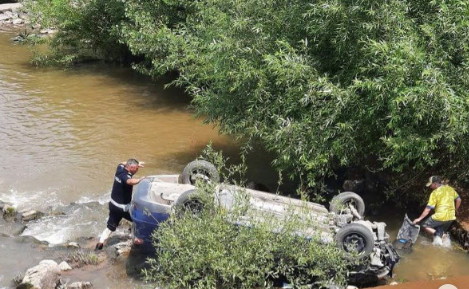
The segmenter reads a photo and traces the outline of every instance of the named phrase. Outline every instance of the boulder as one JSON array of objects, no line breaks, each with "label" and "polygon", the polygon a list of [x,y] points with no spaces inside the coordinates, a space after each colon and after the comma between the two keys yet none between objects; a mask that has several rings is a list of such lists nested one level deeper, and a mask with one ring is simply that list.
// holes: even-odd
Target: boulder
[{"label": "boulder", "polygon": [[2,209],[3,217],[8,219],[16,216],[17,213],[16,208],[11,205],[7,204],[5,205],[4,205]]},{"label": "boulder", "polygon": [[19,18],[15,18],[14,20],[13,18],[12,24],[17,25],[26,23],[25,22],[23,19]]},{"label": "boulder", "polygon": [[51,260],[43,260],[37,265],[27,270],[20,286],[24,286],[21,288],[40,289],[55,289],[60,282],[59,275],[60,277],[60,269],[58,265],[55,261]]},{"label": "boulder", "polygon": [[29,210],[31,211],[22,212],[21,219],[22,217],[22,221],[29,221],[34,220],[40,218],[43,214],[41,212],[34,210]]},{"label": "boulder", "polygon": [[131,239],[127,241],[121,242],[111,246],[115,248],[117,257],[123,255],[128,255],[131,249],[132,243]]},{"label": "boulder", "polygon": [[70,242],[68,243],[67,243],[66,247],[69,248],[80,248],[80,245],[76,242]]},{"label": "boulder", "polygon": [[11,11],[15,11],[21,8],[22,6],[22,4],[20,3],[8,3],[6,4],[0,4],[0,12],[5,13],[3,12]]},{"label": "boulder", "polygon": [[1,13],[3,14],[0,14],[0,21],[10,20],[11,18],[11,16],[5,13]]},{"label": "boulder", "polygon": [[72,270],[72,268],[67,262],[63,261],[64,262],[61,262],[58,266],[61,271],[67,271]]}]

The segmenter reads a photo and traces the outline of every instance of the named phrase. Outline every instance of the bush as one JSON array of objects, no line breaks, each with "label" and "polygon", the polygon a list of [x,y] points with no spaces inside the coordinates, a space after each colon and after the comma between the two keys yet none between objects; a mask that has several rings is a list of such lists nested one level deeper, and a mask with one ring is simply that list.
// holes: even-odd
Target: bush
[{"label": "bush", "polygon": [[[146,281],[156,282],[168,288],[272,288],[275,282],[282,280],[296,286],[315,284],[318,288],[327,283],[344,284],[348,264],[343,257],[343,252],[333,245],[320,244],[318,235],[309,240],[299,234],[304,228],[314,226],[314,220],[301,219],[297,214],[292,214],[280,222],[271,216],[250,214],[245,202],[238,202],[234,209],[229,211],[217,206],[213,201],[213,188],[207,185],[198,191],[199,196],[205,205],[202,211],[198,213],[175,214],[153,234],[157,257],[149,260],[149,269],[143,270]],[[235,200],[247,200],[244,190]]]},{"label": "bush", "polygon": [[465,1],[341,1],[329,0],[311,1],[297,0],[293,1],[271,0],[241,1],[224,0],[196,1],[178,0],[166,1],[130,0],[126,2],[128,22],[122,28],[123,38],[133,52],[144,56],[146,61],[138,68],[152,76],[176,69],[180,76],[175,83],[187,88],[193,95],[193,103],[198,113],[219,126],[223,132],[261,141],[274,155],[274,165],[290,177],[299,177],[309,188],[318,189],[317,183],[343,167],[360,166],[372,172],[390,171],[398,175],[400,189],[408,183],[424,179],[430,170],[443,171],[449,177],[468,181],[469,134],[468,61],[469,57],[467,19],[469,8]]},{"label": "bush", "polygon": [[95,59],[113,61],[123,61],[131,55],[125,44],[120,43],[119,36],[119,24],[125,19],[123,2],[118,0],[79,0],[75,1],[61,0],[52,1],[44,0],[24,0],[25,7],[32,19],[32,23],[39,23],[43,27],[58,29],[56,35],[50,39],[49,46],[51,50],[37,55],[35,59],[36,64],[44,64],[67,65]]}]

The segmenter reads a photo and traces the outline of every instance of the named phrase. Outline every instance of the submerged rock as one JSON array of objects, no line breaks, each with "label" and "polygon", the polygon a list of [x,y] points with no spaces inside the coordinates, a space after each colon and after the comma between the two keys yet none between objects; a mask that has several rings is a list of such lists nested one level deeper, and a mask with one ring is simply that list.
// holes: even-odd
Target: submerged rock
[{"label": "submerged rock", "polygon": [[70,242],[65,246],[68,248],[80,248],[80,245],[76,242]]},{"label": "submerged rock", "polygon": [[40,212],[35,210],[28,210],[30,211],[23,212],[21,213],[21,217],[22,221],[29,221],[34,220],[39,218],[44,214]]},{"label": "submerged rock", "polygon": [[13,216],[17,213],[16,209],[11,205],[9,204],[5,204],[2,209],[2,212],[4,217]]},{"label": "submerged rock", "polygon": [[117,257],[123,255],[128,255],[131,249],[132,244],[131,240],[126,240],[128,241],[121,242],[114,245],[112,246],[115,248],[115,252]]}]

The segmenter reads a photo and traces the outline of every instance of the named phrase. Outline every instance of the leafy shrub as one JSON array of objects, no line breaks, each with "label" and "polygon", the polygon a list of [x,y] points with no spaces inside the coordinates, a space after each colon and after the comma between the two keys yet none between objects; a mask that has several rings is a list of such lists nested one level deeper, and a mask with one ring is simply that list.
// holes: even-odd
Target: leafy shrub
[{"label": "leafy shrub", "polygon": [[[465,1],[416,1],[258,0],[253,1],[215,0],[200,1],[186,0],[155,1],[151,0],[26,0],[29,11],[44,27],[53,26],[60,30],[50,43],[54,53],[37,59],[63,64],[73,63],[91,58],[122,60],[131,54],[141,61],[133,66],[143,73],[156,77],[177,70],[178,78],[171,84],[183,87],[191,94],[196,112],[225,133],[243,137],[247,141],[259,140],[274,156],[273,165],[291,178],[299,178],[304,186],[310,188],[309,194],[324,194],[317,184],[344,167],[359,166],[371,172],[392,172],[397,180],[393,190],[408,190],[408,183],[423,182],[429,171],[444,171],[447,177],[469,182],[469,123],[468,81],[469,33],[467,22],[469,7]],[[412,190],[407,196],[419,198]]]},{"label": "leafy shrub", "polygon": [[37,23],[46,28],[53,28],[57,29],[56,35],[50,39],[49,46],[50,50],[45,53],[38,53],[35,59],[37,64],[43,63],[50,64],[66,65],[89,60],[100,59],[114,61],[124,61],[130,54],[125,44],[122,44],[119,39],[119,26],[121,21],[125,18],[123,2],[118,0],[78,0],[74,1],[64,0],[41,0],[35,1],[29,0],[25,0],[25,6],[34,23]]},{"label": "leafy shrub", "polygon": [[196,1],[177,0],[171,1],[127,0],[126,4],[128,21],[123,26],[122,35],[131,50],[146,58],[139,70],[152,75],[159,75],[169,70],[178,70],[180,77],[173,83],[185,87],[194,97],[193,103],[198,113],[219,126],[223,132],[243,136],[250,140],[260,140],[275,156],[274,165],[292,177],[300,177],[308,187],[316,189],[317,181],[332,175],[339,168],[359,165],[372,172],[393,171],[401,182],[395,187],[401,189],[408,183],[423,180],[429,170],[443,170],[450,177],[469,180],[467,159],[469,151],[468,61],[469,57],[467,19],[469,8],[465,1],[343,1],[329,0],[311,1],[297,0],[293,1],[271,0],[242,1],[224,0]]},{"label": "leafy shrub", "polygon": [[[306,238],[301,234],[306,228],[317,225],[314,220],[306,220],[303,214],[287,214],[287,218],[280,220],[268,215],[251,214],[243,201],[237,202],[238,205],[229,211],[216,205],[213,200],[213,187],[205,186],[197,192],[205,205],[202,211],[197,214],[190,212],[182,215],[178,214],[173,215],[170,220],[162,224],[153,234],[157,257],[148,261],[151,268],[144,270],[145,280],[159,283],[169,288],[272,288],[275,282],[281,280],[299,286],[313,283],[317,288],[332,281],[336,284],[344,284],[348,262],[343,257],[343,252],[331,244],[321,244],[318,236],[314,235],[312,239]],[[237,200],[246,200],[244,191],[237,196]]]}]

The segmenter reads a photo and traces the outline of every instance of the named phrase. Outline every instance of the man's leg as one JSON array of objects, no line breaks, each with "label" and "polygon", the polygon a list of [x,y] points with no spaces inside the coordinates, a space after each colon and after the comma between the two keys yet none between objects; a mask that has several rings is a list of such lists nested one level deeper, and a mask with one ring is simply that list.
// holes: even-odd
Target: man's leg
[{"label": "man's leg", "polygon": [[104,244],[110,236],[117,228],[123,216],[122,217],[123,213],[119,208],[117,208],[110,203],[109,206],[109,217],[107,223],[107,228],[103,231],[97,244],[96,245],[95,250],[100,250],[103,248]]},{"label": "man's leg", "polygon": [[422,225],[422,226],[426,232],[430,234],[432,236],[434,236],[437,231],[436,228],[438,226],[437,221],[434,221],[430,216]]},{"label": "man's leg", "polygon": [[435,236],[436,230],[430,227],[424,227],[425,231],[429,233],[429,234],[433,236],[434,234]]}]

